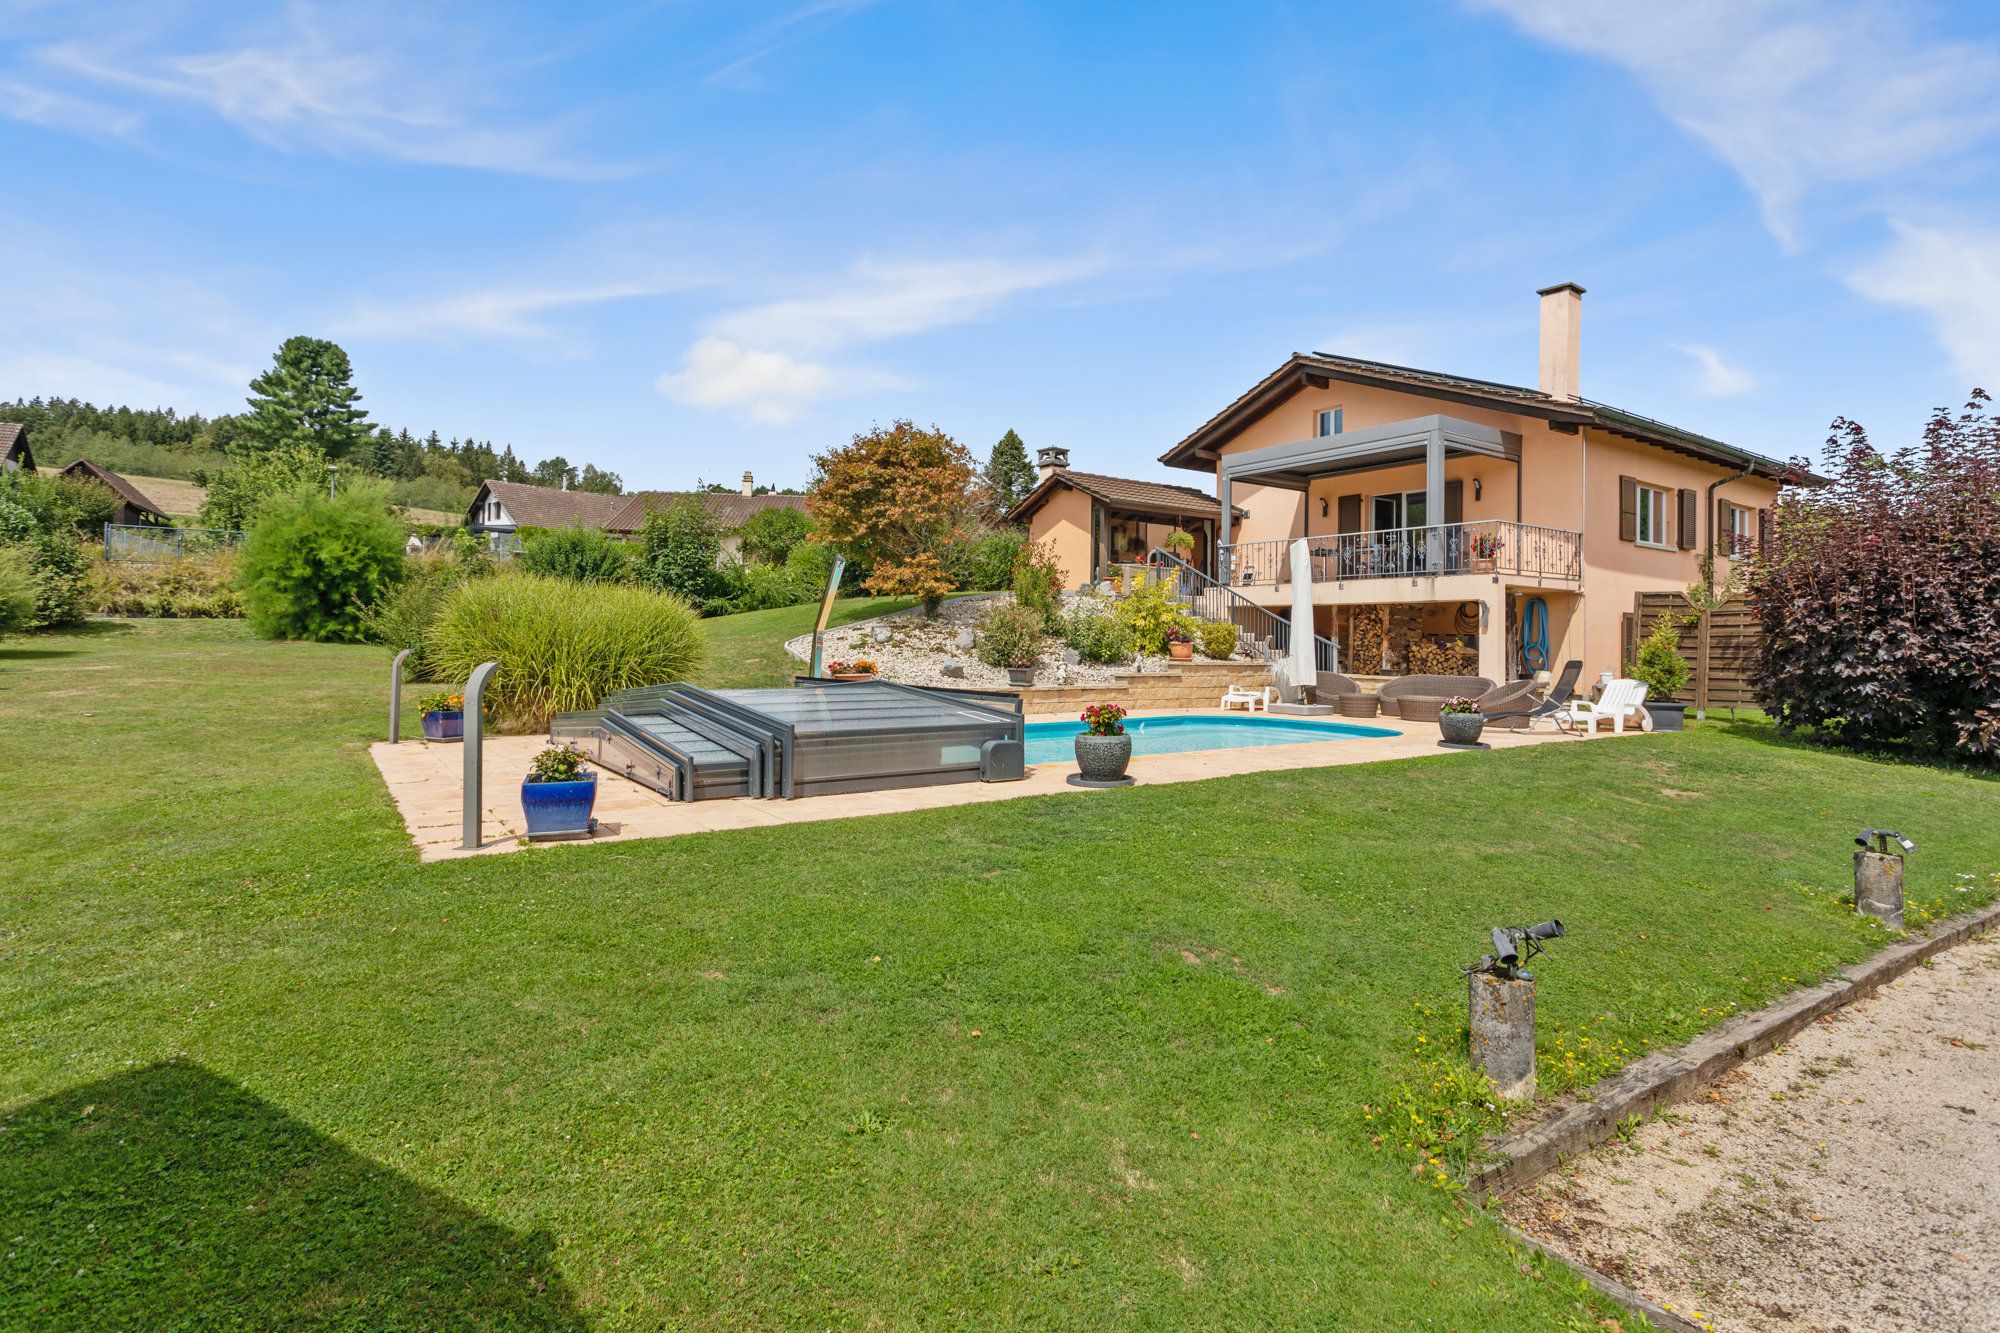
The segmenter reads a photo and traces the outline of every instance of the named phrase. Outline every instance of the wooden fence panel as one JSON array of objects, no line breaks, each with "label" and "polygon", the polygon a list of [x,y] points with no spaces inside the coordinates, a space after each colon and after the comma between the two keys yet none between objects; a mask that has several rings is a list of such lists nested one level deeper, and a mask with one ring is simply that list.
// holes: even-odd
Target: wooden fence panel
[{"label": "wooden fence panel", "polygon": [[[1709,614],[1708,701],[1710,706],[1762,706],[1753,683],[1753,672],[1764,634],[1750,603],[1738,597]],[[1685,597],[1680,592],[1637,593],[1633,610],[1623,616],[1625,663],[1635,660],[1639,644],[1662,615],[1672,614],[1689,617],[1680,630],[1678,647],[1697,672],[1679,698],[1691,704],[1696,700],[1701,666],[1700,628]]]}]

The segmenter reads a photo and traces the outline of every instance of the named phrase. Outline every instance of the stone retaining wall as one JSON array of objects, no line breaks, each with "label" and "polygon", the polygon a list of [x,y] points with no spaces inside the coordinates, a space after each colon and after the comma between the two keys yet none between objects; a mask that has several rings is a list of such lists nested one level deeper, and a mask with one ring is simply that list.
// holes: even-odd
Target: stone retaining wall
[{"label": "stone retaining wall", "polygon": [[1158,672],[1120,674],[1111,684],[1033,686],[1020,691],[1026,714],[1076,714],[1089,704],[1116,703],[1131,711],[1214,711],[1220,698],[1233,683],[1256,691],[1274,683],[1270,664],[1262,662],[1238,662],[1230,663],[1189,663]]}]

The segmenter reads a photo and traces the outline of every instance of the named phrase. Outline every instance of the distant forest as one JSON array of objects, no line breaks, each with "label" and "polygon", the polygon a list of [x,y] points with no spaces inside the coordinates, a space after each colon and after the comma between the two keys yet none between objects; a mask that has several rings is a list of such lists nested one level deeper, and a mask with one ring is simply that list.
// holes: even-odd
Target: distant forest
[{"label": "distant forest", "polygon": [[[81,456],[122,474],[183,479],[203,484],[228,465],[230,452],[245,445],[241,416],[182,414],[170,408],[100,407],[80,400],[35,398],[0,403],[0,420],[25,424],[38,464],[58,468]],[[463,510],[482,480],[493,479],[616,494],[623,490],[621,476],[586,463],[579,468],[558,455],[530,465],[507,445],[497,449],[488,441],[376,427],[346,461],[390,481],[399,502],[413,507],[449,511]]]}]

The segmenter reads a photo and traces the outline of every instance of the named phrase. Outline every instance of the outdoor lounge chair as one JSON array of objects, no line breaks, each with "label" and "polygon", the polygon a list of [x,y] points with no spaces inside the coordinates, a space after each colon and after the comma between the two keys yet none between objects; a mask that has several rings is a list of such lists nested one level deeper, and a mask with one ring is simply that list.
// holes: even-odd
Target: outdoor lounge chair
[{"label": "outdoor lounge chair", "polygon": [[1251,690],[1237,684],[1232,684],[1220,699],[1219,708],[1224,711],[1240,706],[1248,712],[1255,712],[1260,706],[1268,712],[1275,690],[1268,686],[1259,691]]},{"label": "outdoor lounge chair", "polygon": [[1598,721],[1610,719],[1617,734],[1623,734],[1627,717],[1633,717],[1643,730],[1646,715],[1642,706],[1649,688],[1639,681],[1628,679],[1614,679],[1605,688],[1596,703],[1583,700],[1572,701],[1568,710],[1570,721],[1594,735]]},{"label": "outdoor lounge chair", "polygon": [[1480,676],[1432,675],[1403,675],[1385,683],[1378,692],[1384,716],[1401,717],[1399,698],[1410,695],[1449,699],[1455,697],[1479,698],[1494,689],[1496,683]]},{"label": "outdoor lounge chair", "polygon": [[1323,671],[1317,672],[1313,683],[1305,687],[1308,703],[1336,706],[1341,695],[1360,695],[1366,693],[1356,681],[1342,673]]},{"label": "outdoor lounge chair", "polygon": [[1560,674],[1546,696],[1539,702],[1525,708],[1512,708],[1501,704],[1498,711],[1488,711],[1486,698],[1482,698],[1482,711],[1489,726],[1497,725],[1509,729],[1532,730],[1537,722],[1547,720],[1560,731],[1570,726],[1568,707],[1574,696],[1574,687],[1582,671],[1582,661],[1572,660],[1565,663]]}]

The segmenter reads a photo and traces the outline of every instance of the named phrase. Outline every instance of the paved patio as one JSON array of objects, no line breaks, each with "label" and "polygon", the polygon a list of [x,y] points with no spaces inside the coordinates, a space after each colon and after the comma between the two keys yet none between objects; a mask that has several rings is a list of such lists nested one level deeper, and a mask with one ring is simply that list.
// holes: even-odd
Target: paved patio
[{"label": "paved patio", "polygon": [[[599,770],[596,836],[551,844],[527,844],[518,788],[534,754],[549,744],[544,737],[487,737],[483,773],[483,845],[476,851],[462,851],[462,745],[412,741],[375,744],[369,749],[425,862],[516,851],[538,846],[614,842],[958,806],[1057,793],[1086,797],[1097,793],[1066,784],[1073,762],[1031,766],[1024,781],[972,783],[820,796],[794,800],[732,799],[678,804],[632,781]],[[1442,756],[1436,723],[1382,718],[1359,723],[1397,732],[1395,736],[1133,757],[1129,771],[1139,785],[1184,782],[1249,773]],[[1557,733],[1486,732],[1493,750],[1582,740]],[[1030,721],[1072,721],[1066,715],[1030,717]]]}]

